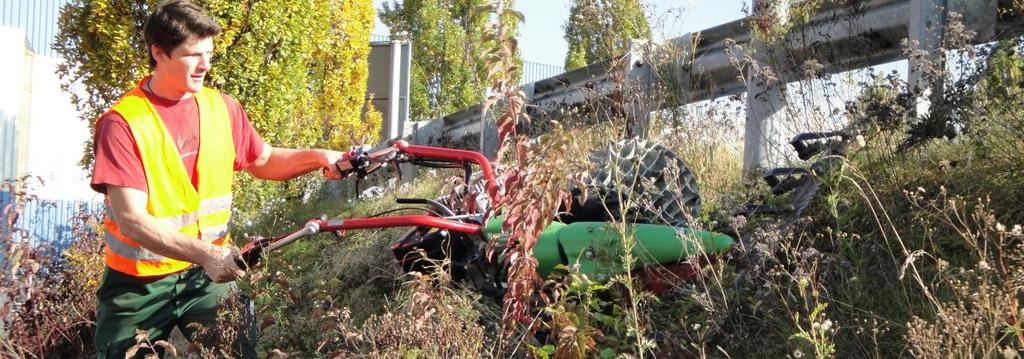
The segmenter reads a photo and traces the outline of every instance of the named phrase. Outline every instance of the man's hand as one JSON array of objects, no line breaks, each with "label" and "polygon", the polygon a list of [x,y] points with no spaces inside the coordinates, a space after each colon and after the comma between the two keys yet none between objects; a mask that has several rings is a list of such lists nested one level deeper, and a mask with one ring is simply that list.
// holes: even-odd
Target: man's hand
[{"label": "man's hand", "polygon": [[321,156],[320,161],[324,177],[331,180],[340,180],[344,178],[341,171],[349,168],[339,166],[343,162],[347,163],[346,158],[346,154],[338,151],[326,150],[320,150]]},{"label": "man's hand", "polygon": [[354,168],[353,159],[365,154],[370,150],[370,146],[354,146],[349,152],[343,153],[335,151],[329,151],[325,150],[325,152],[330,152],[330,154],[324,157],[327,160],[332,161],[330,166],[323,168],[324,176],[328,178],[328,179],[339,180],[344,178],[342,172],[350,170]]},{"label": "man's hand", "polygon": [[245,276],[245,272],[236,264],[235,260],[239,255],[238,249],[233,246],[211,246],[211,252],[206,261],[201,264],[206,272],[207,276],[217,283],[223,283],[232,281]]}]

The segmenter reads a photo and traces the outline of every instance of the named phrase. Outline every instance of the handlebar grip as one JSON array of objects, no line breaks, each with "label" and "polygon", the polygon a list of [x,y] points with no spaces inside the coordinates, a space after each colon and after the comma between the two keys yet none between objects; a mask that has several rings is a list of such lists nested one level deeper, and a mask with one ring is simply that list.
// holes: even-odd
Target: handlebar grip
[{"label": "handlebar grip", "polygon": [[418,198],[397,198],[396,201],[397,204],[429,204],[429,203],[426,199]]},{"label": "handlebar grip", "polygon": [[[353,157],[340,159],[334,164],[343,179],[344,178],[354,173],[359,177],[364,177],[368,174],[367,170],[370,164],[370,160],[364,154]],[[348,163],[348,169],[343,169],[340,163]]]}]

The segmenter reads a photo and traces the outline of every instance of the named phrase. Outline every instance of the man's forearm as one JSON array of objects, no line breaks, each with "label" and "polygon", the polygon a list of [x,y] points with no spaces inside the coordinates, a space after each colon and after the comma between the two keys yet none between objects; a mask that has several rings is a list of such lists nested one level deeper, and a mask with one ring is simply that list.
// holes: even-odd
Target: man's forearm
[{"label": "man's forearm", "polygon": [[291,179],[328,165],[325,161],[326,156],[323,151],[314,149],[304,150],[277,148],[273,148],[265,163],[250,166],[247,170],[253,175],[262,179],[282,181]]},{"label": "man's forearm", "polygon": [[118,225],[124,235],[135,241],[144,248],[154,253],[170,258],[185,261],[199,265],[203,265],[211,260],[217,258],[218,250],[215,246],[184,235],[159,223],[155,218],[147,214],[131,214],[118,218]]}]

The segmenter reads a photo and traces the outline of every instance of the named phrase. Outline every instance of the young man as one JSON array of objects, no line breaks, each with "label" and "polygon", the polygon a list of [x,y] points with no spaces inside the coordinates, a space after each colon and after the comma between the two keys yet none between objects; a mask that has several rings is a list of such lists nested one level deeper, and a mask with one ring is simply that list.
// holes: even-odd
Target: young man
[{"label": "young man", "polygon": [[107,268],[97,294],[99,302],[96,342],[101,357],[123,358],[126,350],[134,345],[136,329],[145,329],[151,341],[165,339],[176,326],[188,337],[194,336],[193,322],[209,325],[215,321],[218,300],[230,291],[234,280],[246,274],[233,262],[238,250],[231,245],[227,230],[231,213],[231,186],[234,171],[244,170],[261,179],[286,180],[321,168],[329,179],[339,178],[336,162],[343,156],[337,151],[280,149],[265,144],[249,122],[239,102],[203,85],[213,50],[213,39],[222,29],[198,7],[185,0],[173,0],[159,4],[144,26],[144,36],[149,52],[152,75],[144,78],[98,120],[95,136],[95,162],[91,186],[105,195],[107,208],[105,261]]}]

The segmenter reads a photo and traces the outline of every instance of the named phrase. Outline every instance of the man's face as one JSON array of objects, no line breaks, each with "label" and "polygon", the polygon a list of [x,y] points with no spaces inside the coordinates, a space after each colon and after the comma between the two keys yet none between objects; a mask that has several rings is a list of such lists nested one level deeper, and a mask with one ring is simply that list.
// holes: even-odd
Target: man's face
[{"label": "man's face", "polygon": [[205,76],[210,67],[210,60],[213,53],[213,37],[200,38],[190,37],[188,39],[176,47],[168,54],[154,45],[153,53],[157,63],[156,70],[165,85],[170,86],[174,90],[183,93],[193,93],[198,92],[202,89]]}]

